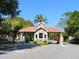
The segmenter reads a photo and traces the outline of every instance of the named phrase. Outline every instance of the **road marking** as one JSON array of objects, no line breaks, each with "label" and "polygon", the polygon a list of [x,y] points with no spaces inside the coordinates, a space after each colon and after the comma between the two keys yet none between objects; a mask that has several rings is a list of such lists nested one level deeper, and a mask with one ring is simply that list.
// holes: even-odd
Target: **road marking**
[{"label": "road marking", "polygon": [[14,55],[12,59],[21,59],[21,56],[19,55],[15,55],[15,57]]}]

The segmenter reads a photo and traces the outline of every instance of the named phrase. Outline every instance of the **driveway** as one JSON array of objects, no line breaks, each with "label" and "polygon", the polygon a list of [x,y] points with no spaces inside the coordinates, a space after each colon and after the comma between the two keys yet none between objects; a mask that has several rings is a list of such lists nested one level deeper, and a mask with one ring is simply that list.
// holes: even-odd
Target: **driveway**
[{"label": "driveway", "polygon": [[7,54],[2,54],[0,55],[0,59],[79,59],[79,45],[74,45],[68,44],[64,46],[61,46],[57,44],[51,44],[47,45],[35,47],[31,49],[15,50],[10,52],[7,52]]}]

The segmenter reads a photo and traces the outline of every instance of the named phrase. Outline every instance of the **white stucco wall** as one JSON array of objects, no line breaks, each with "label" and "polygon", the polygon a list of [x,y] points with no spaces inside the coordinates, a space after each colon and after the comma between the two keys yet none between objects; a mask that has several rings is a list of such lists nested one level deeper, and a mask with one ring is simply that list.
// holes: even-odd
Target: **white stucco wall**
[{"label": "white stucco wall", "polygon": [[[42,29],[37,30],[34,34],[34,41],[48,41],[48,35],[46,31]],[[43,37],[44,38],[39,38],[39,33],[43,33]],[[46,35],[46,39],[44,36],[44,35]],[[37,39],[36,37],[37,34]]]},{"label": "white stucco wall", "polygon": [[5,38],[6,39],[9,41],[13,41],[13,36],[9,35],[6,35]]}]

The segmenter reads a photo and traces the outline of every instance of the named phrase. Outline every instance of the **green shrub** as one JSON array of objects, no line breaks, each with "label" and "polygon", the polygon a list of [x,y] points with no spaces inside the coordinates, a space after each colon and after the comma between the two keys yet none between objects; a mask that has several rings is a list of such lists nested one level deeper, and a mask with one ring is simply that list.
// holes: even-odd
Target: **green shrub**
[{"label": "green shrub", "polygon": [[33,42],[33,44],[42,45],[48,45],[48,42],[47,41],[39,42],[35,42],[37,41]]},{"label": "green shrub", "polygon": [[37,44],[36,40],[35,42],[34,40],[33,44]]},{"label": "green shrub", "polygon": [[39,42],[36,44],[43,45],[48,45],[48,42]]}]

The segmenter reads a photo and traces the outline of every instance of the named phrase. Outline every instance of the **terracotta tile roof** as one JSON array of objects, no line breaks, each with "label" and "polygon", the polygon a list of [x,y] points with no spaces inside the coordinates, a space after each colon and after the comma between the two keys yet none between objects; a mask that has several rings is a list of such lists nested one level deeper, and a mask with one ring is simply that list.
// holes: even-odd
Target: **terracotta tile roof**
[{"label": "terracotta tile roof", "polygon": [[19,31],[19,32],[28,31],[33,31],[37,29],[37,27],[33,26],[35,27],[32,26],[30,27],[26,27],[20,30]]},{"label": "terracotta tile roof", "polygon": [[48,31],[49,32],[62,32],[64,31],[56,27],[45,27]]},{"label": "terracotta tile roof", "polygon": [[[30,27],[26,27],[18,31],[21,32],[33,32],[37,30],[38,29],[40,28],[37,26],[32,26]],[[56,27],[43,27],[47,30],[49,31],[47,32],[64,32]]]}]

